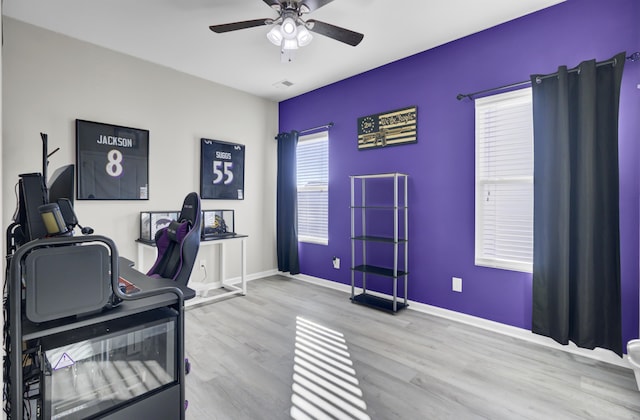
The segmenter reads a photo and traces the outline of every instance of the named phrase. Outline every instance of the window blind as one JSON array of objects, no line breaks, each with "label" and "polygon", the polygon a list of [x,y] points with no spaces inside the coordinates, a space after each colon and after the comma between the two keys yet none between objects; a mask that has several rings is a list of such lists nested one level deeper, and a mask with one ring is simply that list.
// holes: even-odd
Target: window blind
[{"label": "window blind", "polygon": [[298,241],[328,244],[328,131],[322,132],[300,137],[297,146],[297,194],[298,216]]},{"label": "window blind", "polygon": [[533,122],[531,88],[494,95],[475,100],[476,140],[476,226],[475,261],[476,265],[486,266],[531,272],[533,255]]}]

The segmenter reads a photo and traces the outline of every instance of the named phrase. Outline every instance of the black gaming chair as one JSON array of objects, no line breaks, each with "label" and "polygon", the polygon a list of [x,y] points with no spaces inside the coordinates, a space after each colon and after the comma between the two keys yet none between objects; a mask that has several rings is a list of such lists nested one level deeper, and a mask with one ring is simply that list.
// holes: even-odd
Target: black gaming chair
[{"label": "black gaming chair", "polygon": [[172,279],[182,286],[186,286],[194,265],[200,244],[201,212],[200,199],[197,193],[191,192],[185,197],[182,208],[177,221],[172,221],[170,225],[158,231],[155,236],[158,255],[156,261],[147,274],[151,277]]}]

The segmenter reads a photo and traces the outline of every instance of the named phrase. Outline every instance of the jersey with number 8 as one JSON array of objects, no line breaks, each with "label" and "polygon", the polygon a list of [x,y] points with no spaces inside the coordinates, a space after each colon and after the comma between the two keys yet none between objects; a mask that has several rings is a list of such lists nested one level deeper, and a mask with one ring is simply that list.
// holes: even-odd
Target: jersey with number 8
[{"label": "jersey with number 8", "polygon": [[122,152],[116,149],[113,149],[108,152],[107,157],[108,162],[106,166],[106,173],[112,177],[117,177],[123,174],[123,168],[122,164],[123,158]]}]

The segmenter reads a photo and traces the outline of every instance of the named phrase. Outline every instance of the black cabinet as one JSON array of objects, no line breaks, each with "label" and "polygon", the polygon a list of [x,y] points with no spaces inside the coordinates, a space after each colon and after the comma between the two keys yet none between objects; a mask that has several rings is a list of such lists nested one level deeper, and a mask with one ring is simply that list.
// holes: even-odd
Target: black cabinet
[{"label": "black cabinet", "polygon": [[[34,241],[24,245],[12,256],[7,280],[8,336],[8,375],[5,379],[8,396],[6,408],[12,420],[21,420],[29,412],[32,419],[73,419],[86,418],[129,419],[133,418],[184,419],[185,414],[184,309],[184,297],[193,297],[194,291],[186,287],[177,287],[172,280],[150,278],[132,268],[133,262],[118,257],[114,244],[106,238],[97,236],[84,236],[77,238],[54,238]],[[35,322],[27,316],[26,306],[31,302],[24,299],[23,281],[28,287],[32,283],[25,278],[24,261],[36,249],[71,249],[88,248],[93,241],[109,248],[110,262],[107,279],[113,286],[124,280],[135,285],[138,291],[134,294],[126,295],[119,291],[120,303],[93,312],[71,317],[62,311],[59,318],[52,317],[44,322]],[[57,277],[52,273],[42,273],[53,281]],[[90,275],[76,281],[93,281]]]}]

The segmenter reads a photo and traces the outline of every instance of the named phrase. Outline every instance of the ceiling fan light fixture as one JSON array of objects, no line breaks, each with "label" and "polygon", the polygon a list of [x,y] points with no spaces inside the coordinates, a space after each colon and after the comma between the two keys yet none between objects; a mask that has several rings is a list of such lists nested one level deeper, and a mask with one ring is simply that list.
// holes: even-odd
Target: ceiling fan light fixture
[{"label": "ceiling fan light fixture", "polygon": [[313,37],[310,31],[305,27],[301,25],[298,29],[298,32],[296,38],[297,38],[298,46],[303,47],[307,45],[312,41]]},{"label": "ceiling fan light fixture", "polygon": [[283,37],[287,39],[292,39],[296,37],[298,31],[297,28],[296,22],[290,17],[286,17],[283,21],[280,27]]},{"label": "ceiling fan light fixture", "polygon": [[303,16],[333,1],[334,0],[261,0],[278,13],[278,18],[263,18],[208,26],[210,30],[216,33],[222,33],[244,29],[265,26],[272,26],[266,35],[269,41],[280,48],[282,62],[290,62],[293,58],[293,54],[296,50],[309,44],[313,38],[311,31],[355,47],[362,41],[364,35],[347,29],[313,19],[305,20]]},{"label": "ceiling fan light fixture", "polygon": [[277,46],[281,45],[283,40],[283,36],[278,25],[271,28],[271,30],[267,33],[267,37],[269,41],[273,44]]},{"label": "ceiling fan light fixture", "polygon": [[293,50],[298,49],[298,42],[295,38],[293,39],[287,39],[285,38],[282,43],[282,49],[285,50]]}]

